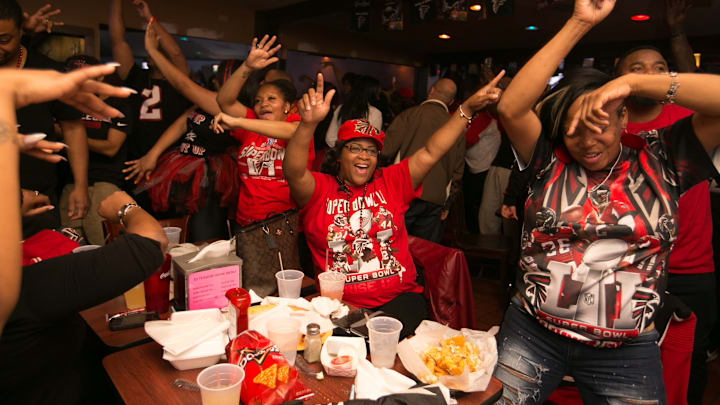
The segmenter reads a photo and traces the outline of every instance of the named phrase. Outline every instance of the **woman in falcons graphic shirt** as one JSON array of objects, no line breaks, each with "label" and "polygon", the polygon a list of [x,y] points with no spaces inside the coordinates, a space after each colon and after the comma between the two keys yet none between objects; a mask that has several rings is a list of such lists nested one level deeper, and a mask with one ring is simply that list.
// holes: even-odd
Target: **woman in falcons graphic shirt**
[{"label": "woman in falcons graphic shirt", "polygon": [[[513,145],[520,166],[530,186],[526,202],[518,290],[507,312],[498,338],[499,358],[494,375],[504,383],[503,403],[541,404],[566,374],[574,377],[584,403],[665,403],[658,338],[653,322],[664,288],[668,255],[676,236],[677,201],[680,195],[696,184],[716,174],[708,153],[720,143],[720,76],[691,74],[648,75],[630,74],[614,79],[594,69],[583,69],[573,73],[542,97],[546,82],[577,41],[612,11],[615,0],[577,0],[572,16],[558,34],[535,55],[514,78],[498,106],[501,120]],[[697,113],[669,127],[636,135],[626,134],[627,110],[623,101],[630,96],[640,96],[681,105]]]},{"label": "woman in falcons graphic shirt", "polygon": [[351,120],[344,123],[338,131],[338,143],[326,155],[322,173],[311,172],[306,165],[307,153],[316,126],[328,113],[334,89],[323,96],[323,78],[319,73],[317,89],[310,89],[299,102],[298,109],[301,121],[295,134],[288,144],[283,168],[293,198],[301,210],[301,218],[317,273],[324,271],[336,271],[346,275],[344,300],[358,307],[380,309],[403,322],[403,336],[412,333],[425,316],[426,304],[422,296],[422,287],[417,284],[415,268],[408,247],[408,237],[404,222],[404,214],[412,200],[420,195],[423,177],[454,144],[476,112],[498,99],[500,90],[494,87],[505,72],[501,72],[493,81],[466,100],[448,122],[435,133],[424,147],[402,162],[377,170],[377,156],[383,146],[384,133],[363,120]]}]

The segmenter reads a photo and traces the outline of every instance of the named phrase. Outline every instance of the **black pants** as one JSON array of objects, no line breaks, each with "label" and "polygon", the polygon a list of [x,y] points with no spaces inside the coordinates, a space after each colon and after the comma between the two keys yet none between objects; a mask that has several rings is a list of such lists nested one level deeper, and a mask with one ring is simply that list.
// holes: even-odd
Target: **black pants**
[{"label": "black pants", "polygon": [[403,326],[400,336],[400,340],[412,334],[414,334],[415,330],[424,319],[427,319],[427,302],[422,294],[414,293],[403,293],[387,303],[374,309],[375,310],[380,310],[402,322]]},{"label": "black pants", "polygon": [[667,291],[677,297],[691,309],[697,318],[696,324],[688,390],[688,405],[701,404],[707,380],[706,352],[710,343],[710,333],[717,316],[716,309],[715,274],[710,272],[705,274],[669,274]]},{"label": "black pants", "polygon": [[479,225],[478,221],[479,211],[482,201],[482,196],[485,180],[487,175],[487,171],[476,173],[471,173],[467,164],[466,163],[463,175],[462,184],[465,212],[465,222],[468,231],[472,233],[479,233]]},{"label": "black pants", "polygon": [[441,218],[443,207],[439,205],[419,199],[414,199],[410,204],[408,209],[405,214],[405,223],[408,234],[419,237],[432,242],[439,243],[442,237],[445,222]]}]

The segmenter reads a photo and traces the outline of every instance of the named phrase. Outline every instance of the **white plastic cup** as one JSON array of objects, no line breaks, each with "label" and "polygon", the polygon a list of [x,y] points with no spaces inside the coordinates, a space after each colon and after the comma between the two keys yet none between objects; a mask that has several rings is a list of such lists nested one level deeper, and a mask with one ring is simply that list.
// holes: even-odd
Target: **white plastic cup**
[{"label": "white plastic cup", "polygon": [[275,276],[277,280],[279,297],[286,298],[299,298],[304,272],[297,270],[283,270],[276,273]]},{"label": "white plastic cup", "polygon": [[371,359],[372,364],[377,367],[391,368],[394,366],[399,338],[403,325],[399,320],[389,317],[383,316],[379,316],[370,319],[367,324],[369,336]]},{"label": "white plastic cup", "polygon": [[208,367],[201,371],[197,377],[197,383],[200,387],[202,400],[202,405],[237,405],[240,400],[241,384],[245,376],[244,370],[238,365],[227,363],[223,363]]},{"label": "white plastic cup", "polygon": [[322,296],[341,301],[343,296],[345,280],[346,280],[345,275],[339,272],[333,271],[327,271],[318,275],[319,284],[321,293]]},{"label": "white plastic cup", "polygon": [[72,253],[79,253],[81,252],[93,250],[102,247],[99,245],[82,245],[84,246],[80,246],[72,250]]},{"label": "white plastic cup", "polygon": [[286,316],[269,319],[267,323],[268,337],[278,348],[281,353],[286,359],[290,365],[294,365],[297,354],[297,348],[300,337],[300,320]]},{"label": "white plastic cup", "polygon": [[182,230],[182,228],[178,227],[164,227],[163,230],[165,233],[169,243],[172,244],[179,244],[180,242],[180,237]]}]

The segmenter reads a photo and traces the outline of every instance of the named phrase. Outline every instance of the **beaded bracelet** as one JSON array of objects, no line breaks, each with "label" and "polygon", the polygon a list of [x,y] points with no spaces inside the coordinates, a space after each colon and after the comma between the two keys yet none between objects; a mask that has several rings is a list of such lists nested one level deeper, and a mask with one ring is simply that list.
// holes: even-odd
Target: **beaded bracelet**
[{"label": "beaded bracelet", "polygon": [[467,119],[468,123],[468,125],[472,122],[473,116],[468,116],[470,115],[465,114],[462,108],[462,105],[459,105],[458,109],[461,117]]},{"label": "beaded bracelet", "polygon": [[677,93],[677,89],[679,88],[679,83],[677,79],[678,72],[670,72],[669,75],[671,77],[672,81],[663,101],[661,101],[661,104],[674,104]]}]

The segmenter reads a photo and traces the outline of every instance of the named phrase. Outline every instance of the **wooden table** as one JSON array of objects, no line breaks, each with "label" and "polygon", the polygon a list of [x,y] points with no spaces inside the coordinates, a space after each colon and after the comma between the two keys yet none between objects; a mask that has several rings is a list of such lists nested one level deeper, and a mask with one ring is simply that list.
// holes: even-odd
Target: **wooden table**
[{"label": "wooden table", "polygon": [[[104,358],[103,363],[104,367],[124,401],[127,405],[156,403],[160,400],[163,404],[174,405],[197,405],[202,402],[199,393],[176,388],[170,385],[175,379],[181,378],[194,382],[201,369],[178,371],[170,363],[162,359],[163,349],[158,343],[152,342],[114,353]],[[353,383],[354,378],[346,378],[325,376],[325,380],[319,381],[304,374],[299,373],[304,384],[316,394],[305,402],[305,404],[324,404],[330,402],[346,401],[349,396],[350,388]],[[493,377],[486,391],[466,394],[457,400],[462,405],[479,404],[491,404],[501,397],[502,384]],[[399,359],[396,356],[395,370],[407,375]],[[312,364],[313,368],[321,369],[320,364]]]},{"label": "wooden table", "polygon": [[127,310],[125,303],[124,295],[122,295],[96,306],[80,312],[80,314],[88,325],[107,346],[117,348],[121,348],[149,339],[143,327],[114,331],[110,331],[106,318],[106,314],[111,314]]},{"label": "wooden table", "polygon": [[[124,295],[119,296],[89,309],[80,312],[80,314],[85,321],[103,342],[108,346],[116,348],[123,348],[129,345],[135,344],[144,340],[150,339],[145,332],[143,327],[114,331],[110,331],[106,318],[106,314],[111,314],[121,312],[126,310]],[[305,288],[314,285],[314,281],[312,278],[304,277],[301,288]],[[161,318],[168,318],[161,314]]]}]

